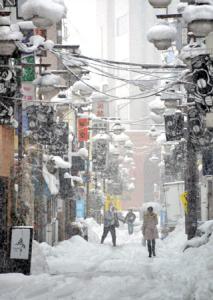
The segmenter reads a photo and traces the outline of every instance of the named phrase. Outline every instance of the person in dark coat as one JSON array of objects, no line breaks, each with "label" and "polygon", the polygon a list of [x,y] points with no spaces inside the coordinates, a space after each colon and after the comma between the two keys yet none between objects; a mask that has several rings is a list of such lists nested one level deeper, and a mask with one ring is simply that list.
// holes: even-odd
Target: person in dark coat
[{"label": "person in dark coat", "polygon": [[105,239],[109,232],[111,233],[113,246],[115,247],[116,245],[116,230],[115,228],[119,226],[119,224],[118,217],[116,211],[114,207],[110,207],[110,209],[106,211],[105,210],[104,217],[104,229],[103,234],[101,240],[101,244],[103,244]]},{"label": "person in dark coat", "polygon": [[144,238],[147,242],[149,257],[156,256],[155,249],[155,239],[157,239],[159,237],[157,228],[158,220],[157,214],[153,212],[153,206],[152,208],[151,206],[147,208],[147,212],[144,214],[144,218],[143,222],[142,231]]},{"label": "person in dark coat", "polygon": [[134,224],[133,224],[136,218],[136,215],[134,214],[132,209],[129,209],[129,211],[126,216],[124,220],[124,222],[128,224],[128,231],[129,235],[133,234]]}]

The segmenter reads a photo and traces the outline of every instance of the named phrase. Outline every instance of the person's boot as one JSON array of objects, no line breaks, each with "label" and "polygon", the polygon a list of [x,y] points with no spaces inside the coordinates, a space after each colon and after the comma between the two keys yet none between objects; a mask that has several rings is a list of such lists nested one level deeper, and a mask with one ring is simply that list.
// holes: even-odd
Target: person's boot
[{"label": "person's boot", "polygon": [[152,246],[152,252],[153,256],[156,256],[155,249],[155,241],[153,241]]},{"label": "person's boot", "polygon": [[148,249],[149,257],[152,257],[152,252],[151,245],[148,245]]},{"label": "person's boot", "polygon": [[155,249],[155,247],[152,247],[152,252],[153,256],[156,256]]}]

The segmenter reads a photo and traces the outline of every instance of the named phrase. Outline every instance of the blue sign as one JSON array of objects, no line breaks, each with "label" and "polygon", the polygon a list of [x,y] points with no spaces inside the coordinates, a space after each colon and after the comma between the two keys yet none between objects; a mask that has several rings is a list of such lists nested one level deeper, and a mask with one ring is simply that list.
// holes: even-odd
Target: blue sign
[{"label": "blue sign", "polygon": [[78,199],[80,200],[76,200],[76,218],[84,218],[85,216],[85,201],[82,199]]}]

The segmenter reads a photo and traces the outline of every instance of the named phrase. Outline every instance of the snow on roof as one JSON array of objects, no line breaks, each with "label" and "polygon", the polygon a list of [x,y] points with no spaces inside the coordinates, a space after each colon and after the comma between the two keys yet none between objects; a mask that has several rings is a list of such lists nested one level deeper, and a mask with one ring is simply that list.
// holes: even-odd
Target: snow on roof
[{"label": "snow on roof", "polygon": [[176,29],[170,25],[166,22],[165,21],[161,21],[160,23],[152,27],[148,32],[147,37],[150,42],[152,42],[156,40],[161,40],[166,39],[174,41],[175,39],[176,33]]},{"label": "snow on roof", "polygon": [[21,7],[22,15],[25,20],[30,19],[34,16],[37,16],[48,19],[55,23],[56,23],[62,19],[66,14],[66,8],[63,0],[36,0],[27,0]]},{"label": "snow on roof", "polygon": [[194,5],[190,5],[186,7],[183,13],[183,17],[186,22],[189,23],[195,20],[213,20],[213,5],[200,5],[196,6]]}]

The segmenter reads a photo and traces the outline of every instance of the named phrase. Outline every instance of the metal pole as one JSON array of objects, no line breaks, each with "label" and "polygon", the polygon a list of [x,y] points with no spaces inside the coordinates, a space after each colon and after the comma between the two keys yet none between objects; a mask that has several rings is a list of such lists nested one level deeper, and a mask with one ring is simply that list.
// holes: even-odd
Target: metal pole
[{"label": "metal pole", "polygon": [[195,235],[197,228],[197,212],[198,202],[200,199],[199,188],[198,183],[199,185],[199,180],[197,164],[197,152],[195,147],[191,140],[190,134],[188,137],[187,144],[186,164],[185,183],[185,189],[188,193],[187,197],[188,203],[188,208],[187,212],[185,216],[185,227],[188,240],[189,239],[193,238]]}]

